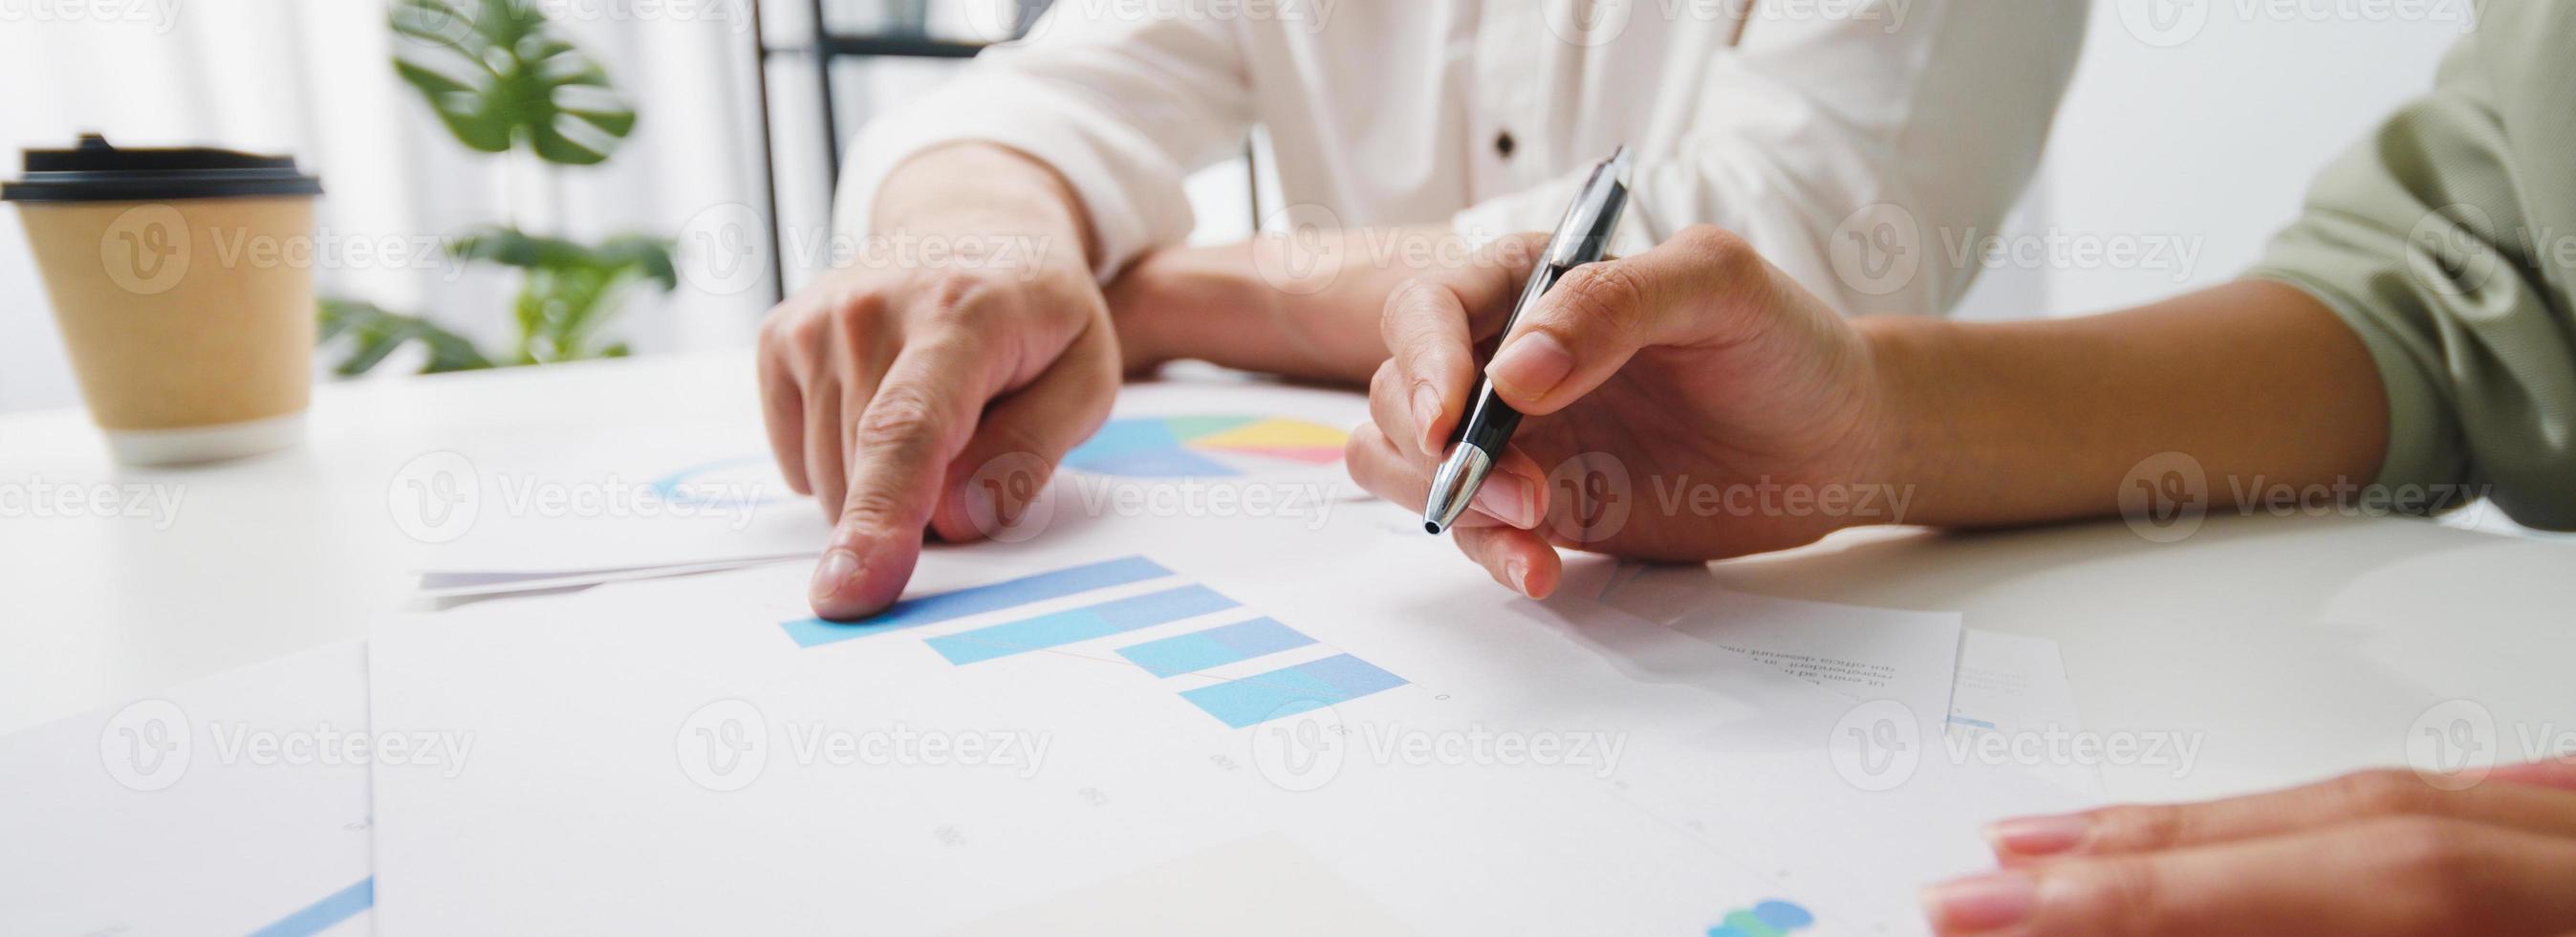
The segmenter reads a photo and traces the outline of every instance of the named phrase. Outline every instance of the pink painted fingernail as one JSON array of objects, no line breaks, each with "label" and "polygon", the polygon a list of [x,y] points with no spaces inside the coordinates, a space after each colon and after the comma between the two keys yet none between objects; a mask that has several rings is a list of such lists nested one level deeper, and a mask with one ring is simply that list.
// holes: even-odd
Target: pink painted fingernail
[{"label": "pink painted fingernail", "polygon": [[1506,561],[1505,568],[1505,573],[1510,582],[1512,588],[1524,595],[1529,595],[1527,581],[1529,570],[1528,564],[1522,560],[1515,559]]},{"label": "pink painted fingernail", "polygon": [[1968,934],[2000,930],[2019,924],[2029,917],[2036,905],[2037,879],[2027,872],[2006,871],[1953,880],[1926,888],[1921,895],[1927,918],[1939,934]]},{"label": "pink painted fingernail", "polygon": [[2008,819],[1991,824],[1986,831],[1991,845],[2000,858],[2037,858],[2072,852],[2082,843],[2091,823],[2082,815],[2054,815]]},{"label": "pink painted fingernail", "polygon": [[1565,380],[1576,364],[1570,353],[1557,339],[1544,332],[1532,331],[1506,345],[1488,367],[1488,374],[1504,391],[1526,401],[1540,399]]},{"label": "pink painted fingernail", "polygon": [[1520,477],[1506,473],[1495,473],[1487,476],[1472,501],[1474,507],[1497,520],[1517,528],[1530,529],[1537,525],[1538,519],[1532,491],[1528,483]]},{"label": "pink painted fingernail", "polygon": [[810,602],[818,607],[832,603],[845,586],[855,588],[857,577],[862,565],[856,553],[847,549],[835,549],[826,553],[816,569],[809,587]]}]

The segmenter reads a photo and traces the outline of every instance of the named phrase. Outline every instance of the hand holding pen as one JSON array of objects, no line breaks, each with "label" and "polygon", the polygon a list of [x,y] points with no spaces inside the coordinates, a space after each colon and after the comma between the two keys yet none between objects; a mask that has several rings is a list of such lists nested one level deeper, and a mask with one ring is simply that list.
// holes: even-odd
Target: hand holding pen
[{"label": "hand holding pen", "polygon": [[[1629,198],[1631,165],[1625,146],[1596,167],[1555,231],[1504,327],[1506,333],[1572,269],[1602,259]],[[1424,514],[1425,531],[1436,535],[1451,527],[1474,498],[1523,418],[1496,393],[1491,374],[1479,379],[1473,406],[1433,479]]]},{"label": "hand holding pen", "polygon": [[[1638,255],[1550,271],[1551,287],[1525,306],[1516,303],[1547,263],[1549,241],[1530,235],[1497,242],[1472,265],[1419,278],[1389,301],[1381,328],[1391,356],[1371,382],[1371,423],[1356,430],[1347,453],[1350,472],[1368,490],[1410,508],[1428,506],[1441,465],[1455,457],[1490,461],[1462,513],[1449,514],[1442,528],[1498,581],[1524,594],[1545,597],[1561,577],[1559,546],[1661,560],[1702,560],[1798,546],[1845,526],[1899,521],[1903,493],[1888,382],[1856,329],[1733,234],[1697,225]],[[1465,424],[1480,401],[1490,401],[1489,426],[1505,411],[1524,416],[1506,441],[1464,456]],[[1480,368],[1476,348],[1498,339],[1493,360]]]}]

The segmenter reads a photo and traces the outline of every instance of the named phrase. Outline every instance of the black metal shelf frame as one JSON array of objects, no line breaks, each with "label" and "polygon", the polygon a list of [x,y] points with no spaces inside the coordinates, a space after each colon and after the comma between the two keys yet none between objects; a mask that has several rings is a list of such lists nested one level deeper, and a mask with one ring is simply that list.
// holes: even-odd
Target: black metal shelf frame
[{"label": "black metal shelf frame", "polygon": [[[810,18],[812,41],[802,45],[772,46],[764,33],[761,0],[751,0],[751,38],[755,51],[765,189],[767,198],[773,284],[783,301],[786,285],[777,178],[779,167],[769,82],[771,61],[778,56],[799,56],[809,60],[816,89],[825,160],[826,192],[837,190],[843,144],[833,74],[835,64],[844,60],[868,58],[970,59],[989,47],[984,43],[933,38],[925,30],[929,0],[893,0],[888,6],[903,6],[895,29],[869,34],[839,33],[832,31],[824,0],[800,0]],[[1054,0],[1017,0],[1012,35],[1023,36]],[[1260,224],[1258,168],[1247,172],[1251,186],[1254,227]],[[1247,159],[1257,158],[1247,142]]]}]

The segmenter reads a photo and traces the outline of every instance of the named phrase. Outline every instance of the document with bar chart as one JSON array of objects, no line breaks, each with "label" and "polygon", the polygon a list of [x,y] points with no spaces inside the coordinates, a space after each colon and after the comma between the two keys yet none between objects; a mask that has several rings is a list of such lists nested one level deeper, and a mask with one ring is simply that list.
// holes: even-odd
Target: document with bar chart
[{"label": "document with bar chart", "polygon": [[[1208,586],[1184,581],[1162,565],[1138,555],[907,599],[872,621],[842,624],[806,617],[781,625],[798,647],[811,648],[964,618],[1001,617],[996,623],[924,638],[922,643],[960,668],[1025,654],[1070,654],[1069,646],[1190,622],[1191,628],[1131,643],[1105,642],[1108,649],[1163,686],[1176,677],[1205,678],[1175,693],[1177,698],[1231,728],[1242,728],[1404,686],[1403,678],[1348,653],[1339,653],[1292,627],[1258,613]],[[1088,603],[1059,609],[1069,599]]]},{"label": "document with bar chart", "polygon": [[252,934],[274,937],[368,934],[372,893],[367,770],[360,761],[370,741],[364,644],[345,641],[194,681],[0,738],[0,866],[0,934]]},{"label": "document with bar chart", "polygon": [[[1983,858],[1945,853],[1915,862],[1914,838],[1976,850],[1971,824],[1947,830],[1914,818],[1938,784],[1874,795],[1839,780],[1821,748],[1852,701],[1727,650],[1596,604],[1519,601],[1429,538],[1382,538],[1357,524],[1325,532],[1335,548],[1206,538],[1118,552],[1087,535],[932,551],[901,602],[867,622],[821,622],[802,606],[804,568],[760,568],[471,608],[382,626],[370,640],[378,727],[471,732],[475,758],[460,774],[377,765],[376,916],[382,932],[812,929],[799,897],[834,894],[874,933],[1012,932],[1038,921],[1201,922],[1296,891],[1300,910],[1237,914],[1244,932],[1503,932],[1713,932],[1812,919],[1901,934],[1918,930],[1906,889],[1864,892],[1851,868],[1915,882]],[[636,900],[681,891],[729,896],[725,903]]]}]

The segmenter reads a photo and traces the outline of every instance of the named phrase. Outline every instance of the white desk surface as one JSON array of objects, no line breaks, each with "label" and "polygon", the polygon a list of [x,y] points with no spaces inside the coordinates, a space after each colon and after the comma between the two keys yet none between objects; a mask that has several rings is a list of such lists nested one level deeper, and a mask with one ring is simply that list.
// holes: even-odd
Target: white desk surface
[{"label": "white desk surface", "polygon": [[[2194,771],[2177,778],[2168,767],[2105,768],[2105,786],[2115,799],[2193,798],[2275,786],[2365,765],[2402,765],[2419,717],[2443,700],[2470,699],[2490,713],[2501,760],[2538,756],[2527,747],[2576,735],[2576,544],[2518,539],[2404,519],[2223,517],[2179,544],[2150,544],[2116,522],[2007,533],[1856,532],[1801,551],[1719,564],[1718,580],[1746,592],[1879,606],[1963,610],[1971,627],[2057,639],[2089,731],[2097,734],[2175,733],[2203,739]],[[733,352],[322,387],[316,396],[309,442],[298,450],[213,467],[147,471],[113,467],[80,410],[0,416],[0,486],[140,484],[180,498],[174,517],[37,517],[25,498],[0,500],[0,732],[13,731],[214,673],[365,633],[374,615],[413,606],[402,536],[389,517],[385,489],[405,461],[439,449],[469,450],[481,434],[559,430],[564,446],[679,421],[756,418],[749,356]]]}]

